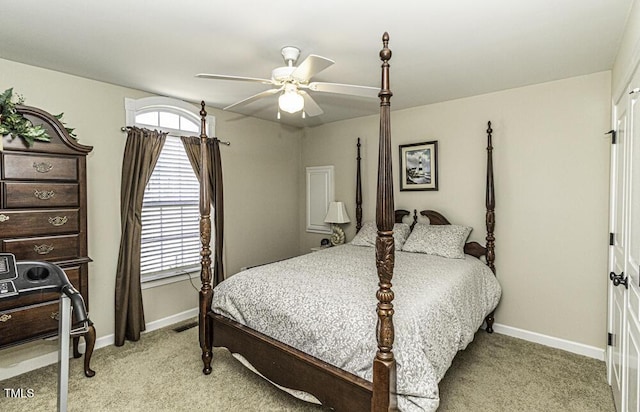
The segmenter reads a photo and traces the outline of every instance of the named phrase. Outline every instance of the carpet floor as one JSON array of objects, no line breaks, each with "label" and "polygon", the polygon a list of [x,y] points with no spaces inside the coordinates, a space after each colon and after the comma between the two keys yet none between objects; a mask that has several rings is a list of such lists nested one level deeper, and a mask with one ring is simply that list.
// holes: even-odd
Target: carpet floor
[{"label": "carpet floor", "polygon": [[[111,346],[94,351],[92,366],[97,375],[90,379],[83,377],[82,359],[71,359],[69,387],[69,411],[97,412],[122,411],[150,412],[169,411],[326,411],[323,407],[301,401],[278,389],[241,365],[226,349],[214,348],[213,373],[208,376],[203,376],[197,337],[197,327],[178,333],[172,327],[144,334],[140,341],[118,348]],[[615,412],[610,388],[606,382],[605,364],[600,361],[502,335],[479,332],[466,350],[460,352],[440,384],[441,411],[536,411]],[[46,367],[0,382],[0,411],[56,411],[57,364]],[[7,398],[5,389],[32,389],[33,397]]]}]

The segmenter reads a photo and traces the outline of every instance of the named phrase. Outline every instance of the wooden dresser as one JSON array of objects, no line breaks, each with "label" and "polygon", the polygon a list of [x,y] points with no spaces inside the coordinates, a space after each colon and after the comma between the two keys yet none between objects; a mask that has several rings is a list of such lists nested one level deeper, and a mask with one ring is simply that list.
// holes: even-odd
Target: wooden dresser
[{"label": "wooden dresser", "polygon": [[[39,109],[26,106],[18,106],[17,110],[35,125],[42,124],[51,138],[50,142],[37,141],[30,148],[19,138],[3,137],[3,146],[0,157],[0,251],[15,254],[17,260],[49,261],[61,267],[75,287],[82,295],[89,309],[88,272],[87,226],[86,157],[93,147],[80,144],[70,137],[63,125],[53,116]],[[59,293],[49,292],[32,294],[0,300],[0,348],[57,335]],[[92,325],[84,336],[86,344],[84,365],[85,373],[89,377],[95,375],[89,365],[95,342],[95,330]],[[74,357],[81,356],[78,350],[79,337],[74,336]]]}]

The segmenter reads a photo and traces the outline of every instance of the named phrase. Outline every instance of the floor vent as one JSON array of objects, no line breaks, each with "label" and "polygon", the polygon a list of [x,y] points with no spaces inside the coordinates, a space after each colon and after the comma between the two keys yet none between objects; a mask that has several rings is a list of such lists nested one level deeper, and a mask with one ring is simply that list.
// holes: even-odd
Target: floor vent
[{"label": "floor vent", "polygon": [[198,326],[198,322],[194,322],[196,321],[193,322],[184,324],[177,327],[173,329],[176,332],[182,332],[184,331],[192,328]]}]

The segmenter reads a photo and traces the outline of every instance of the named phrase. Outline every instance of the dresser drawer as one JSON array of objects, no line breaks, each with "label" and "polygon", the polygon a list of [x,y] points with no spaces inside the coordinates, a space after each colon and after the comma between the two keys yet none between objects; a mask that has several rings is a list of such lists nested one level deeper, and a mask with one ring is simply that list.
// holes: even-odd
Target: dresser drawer
[{"label": "dresser drawer", "polygon": [[0,210],[0,237],[5,238],[9,238],[44,235],[79,232],[79,211],[76,209],[59,209],[57,210],[44,210],[20,211]]},{"label": "dresser drawer", "polygon": [[4,311],[0,311],[0,346],[28,338],[36,335],[56,333],[58,328],[58,322],[57,318],[59,311],[59,301],[31,306],[20,309]]},{"label": "dresser drawer", "polygon": [[[0,299],[0,312],[24,306],[57,300],[60,298],[60,293],[56,292],[44,292],[40,291],[27,294],[23,294],[15,297]],[[71,268],[65,268],[64,271],[72,284],[79,291],[81,290],[80,269],[79,267],[75,267]]]},{"label": "dresser drawer", "polygon": [[3,251],[15,254],[18,260],[57,261],[74,258],[79,256],[79,235],[54,236],[3,240],[2,239]]},{"label": "dresser drawer", "polygon": [[73,157],[60,157],[25,154],[13,154],[5,153],[3,160],[3,166],[2,175],[5,180],[61,180],[74,181],[78,180],[78,169],[77,158]]},{"label": "dresser drawer", "polygon": [[6,182],[4,185],[4,208],[22,208],[33,207],[37,208],[54,207],[77,207],[79,204],[79,188],[78,184],[47,183],[28,183]]}]

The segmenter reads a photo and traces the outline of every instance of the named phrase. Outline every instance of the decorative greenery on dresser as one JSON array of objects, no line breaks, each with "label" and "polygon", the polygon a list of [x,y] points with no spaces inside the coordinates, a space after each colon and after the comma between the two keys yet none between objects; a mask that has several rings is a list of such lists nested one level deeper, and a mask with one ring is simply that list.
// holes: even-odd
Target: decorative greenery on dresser
[{"label": "decorative greenery on dresser", "polygon": [[[25,101],[24,97],[13,93],[13,88],[9,88],[0,95],[0,136],[10,135],[12,139],[17,137],[22,139],[26,143],[27,147],[32,147],[35,141],[42,141],[47,142],[51,141],[51,137],[41,125],[34,125],[17,110],[16,106],[23,105]],[[71,138],[77,139],[73,128],[64,127]],[[64,125],[62,121],[63,113],[53,116]]]}]

